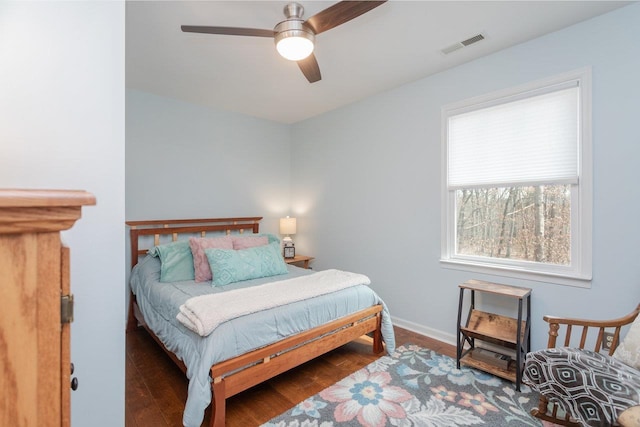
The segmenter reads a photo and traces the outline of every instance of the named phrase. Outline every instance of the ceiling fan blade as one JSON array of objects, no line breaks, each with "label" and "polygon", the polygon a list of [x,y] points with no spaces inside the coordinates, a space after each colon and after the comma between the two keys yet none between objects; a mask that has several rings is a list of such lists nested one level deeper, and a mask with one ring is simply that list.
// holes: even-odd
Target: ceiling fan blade
[{"label": "ceiling fan blade", "polygon": [[305,23],[312,28],[316,35],[331,29],[337,26],[347,22],[381,5],[388,0],[381,1],[341,1],[309,18]]},{"label": "ceiling fan blade", "polygon": [[321,75],[320,70],[315,56],[312,52],[308,57],[297,62],[298,66],[309,82],[309,83],[313,83],[321,80]]},{"label": "ceiling fan blade", "polygon": [[259,29],[248,28],[230,27],[204,26],[198,26],[182,25],[181,28],[183,32],[214,34],[229,35],[251,36],[262,37],[274,37],[275,33],[273,30]]}]

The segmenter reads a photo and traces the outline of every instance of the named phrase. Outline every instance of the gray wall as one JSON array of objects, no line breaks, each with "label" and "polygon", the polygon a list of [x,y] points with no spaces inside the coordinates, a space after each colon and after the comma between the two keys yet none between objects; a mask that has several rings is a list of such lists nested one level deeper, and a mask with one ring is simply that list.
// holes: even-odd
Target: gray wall
[{"label": "gray wall", "polygon": [[111,427],[124,425],[125,296],[124,245],[124,32],[125,14],[123,2],[5,2],[0,2],[0,170],[0,188],[83,189],[95,195],[98,205],[83,208],[82,215],[71,230],[63,232],[63,240],[71,249],[71,284],[76,303],[75,320],[72,326],[72,359],[79,382],[79,389],[72,393],[72,425],[77,426]]},{"label": "gray wall", "polygon": [[[637,217],[640,206],[637,160],[640,156],[637,117],[640,95],[637,77],[640,72],[640,5],[635,4],[594,19],[407,85],[295,125],[292,130],[292,212],[299,217],[298,252],[316,255],[316,268],[336,267],[366,273],[371,277],[374,287],[386,301],[397,324],[454,342],[459,283],[472,278],[532,287],[533,347],[546,346],[546,328],[541,319],[544,314],[598,317],[616,317],[631,311],[640,300],[640,271],[638,267],[640,227]],[[478,274],[444,268],[439,262],[441,234],[441,107],[446,104],[551,76],[587,66],[593,67],[594,216],[593,237],[593,280],[589,289]],[[486,302],[508,312],[507,301]]]}]

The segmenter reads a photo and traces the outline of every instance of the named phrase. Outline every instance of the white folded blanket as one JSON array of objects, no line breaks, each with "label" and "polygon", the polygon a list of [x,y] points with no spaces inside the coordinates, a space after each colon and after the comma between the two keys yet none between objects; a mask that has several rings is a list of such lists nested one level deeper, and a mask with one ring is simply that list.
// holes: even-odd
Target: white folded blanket
[{"label": "white folded blanket", "polygon": [[369,278],[365,275],[333,269],[329,269],[308,275],[230,291],[194,297],[186,301],[180,308],[177,319],[188,328],[202,336],[208,336],[219,324],[234,318],[286,304],[303,300],[330,293],[353,286],[370,284]]}]

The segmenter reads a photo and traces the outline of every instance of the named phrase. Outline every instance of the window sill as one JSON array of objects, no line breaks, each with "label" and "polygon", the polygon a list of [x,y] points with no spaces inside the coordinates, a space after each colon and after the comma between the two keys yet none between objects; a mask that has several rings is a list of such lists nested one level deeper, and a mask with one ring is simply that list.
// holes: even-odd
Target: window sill
[{"label": "window sill", "polygon": [[489,265],[482,263],[465,260],[440,259],[440,263],[444,268],[467,271],[478,273],[508,277],[518,279],[528,280],[582,288],[591,288],[591,277],[572,276],[565,274],[527,270],[527,269],[510,266]]}]

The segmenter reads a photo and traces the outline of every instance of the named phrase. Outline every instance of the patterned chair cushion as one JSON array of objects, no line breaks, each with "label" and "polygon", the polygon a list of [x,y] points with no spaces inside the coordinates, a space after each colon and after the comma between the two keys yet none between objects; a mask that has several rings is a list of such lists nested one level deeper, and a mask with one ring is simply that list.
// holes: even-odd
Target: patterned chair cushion
[{"label": "patterned chair cushion", "polygon": [[587,350],[572,348],[551,348],[528,353],[523,374],[523,381],[544,396],[551,402],[556,402],[566,411],[585,425],[602,427],[614,425],[619,415],[628,408],[640,404],[640,372],[606,355]]}]

